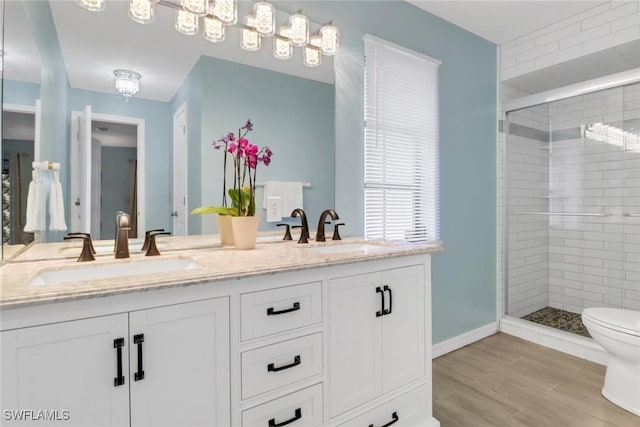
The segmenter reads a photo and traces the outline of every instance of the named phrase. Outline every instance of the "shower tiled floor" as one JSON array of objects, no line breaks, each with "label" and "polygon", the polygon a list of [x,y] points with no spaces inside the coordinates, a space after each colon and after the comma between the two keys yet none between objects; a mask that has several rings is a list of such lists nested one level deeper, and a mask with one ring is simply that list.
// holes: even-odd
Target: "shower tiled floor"
[{"label": "shower tiled floor", "polygon": [[530,321],[557,329],[590,338],[590,335],[581,320],[581,314],[574,313],[567,311],[550,307],[545,307],[545,308],[529,314],[522,317],[522,319]]}]

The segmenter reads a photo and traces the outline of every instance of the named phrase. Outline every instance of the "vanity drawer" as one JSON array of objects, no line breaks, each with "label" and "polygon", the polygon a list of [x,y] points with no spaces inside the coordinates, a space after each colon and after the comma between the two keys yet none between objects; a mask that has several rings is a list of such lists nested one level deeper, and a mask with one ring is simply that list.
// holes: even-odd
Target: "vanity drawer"
[{"label": "vanity drawer", "polygon": [[322,373],[322,333],[317,333],[245,352],[241,356],[241,363],[242,371],[241,378],[243,399],[251,397]]},{"label": "vanity drawer", "polygon": [[372,410],[339,425],[339,427],[364,426],[369,426],[373,425],[375,427],[389,425],[393,422],[393,427],[408,427],[428,425],[427,418],[427,410],[430,403],[430,396],[427,391],[427,386],[423,385],[379,406]]},{"label": "vanity drawer", "polygon": [[250,293],[241,295],[241,335],[243,341],[252,339],[317,323],[322,320],[322,305],[321,282],[310,283]]},{"label": "vanity drawer", "polygon": [[242,412],[242,427],[269,427],[275,425],[288,425],[292,427],[314,427],[322,424],[322,385],[318,384],[256,407]]}]

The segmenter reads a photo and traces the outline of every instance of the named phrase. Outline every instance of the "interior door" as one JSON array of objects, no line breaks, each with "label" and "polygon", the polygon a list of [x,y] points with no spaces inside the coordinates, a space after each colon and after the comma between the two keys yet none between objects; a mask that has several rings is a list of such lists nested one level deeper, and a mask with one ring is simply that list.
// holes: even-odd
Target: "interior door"
[{"label": "interior door", "polygon": [[[109,236],[101,236],[101,219],[102,191],[102,163],[101,159],[102,153],[102,148],[101,143],[98,139],[90,137],[91,142],[90,146],[91,160],[90,172],[91,178],[89,187],[90,187],[91,206],[90,211],[91,211],[90,224],[91,234],[95,240],[109,238]],[[114,232],[114,239],[115,237],[115,230]]]},{"label": "interior door", "polygon": [[[127,313],[1,332],[1,379],[3,426],[17,425],[60,426],[129,426],[129,385],[127,377],[128,367],[127,348],[128,322]],[[39,410],[48,412],[42,416],[48,419],[35,418]],[[24,414],[28,410],[34,410],[32,415]]]},{"label": "interior door", "polygon": [[173,208],[172,212],[173,224],[173,235],[187,235],[187,221],[188,217],[187,204],[187,178],[186,174],[187,168],[188,145],[187,134],[187,109],[185,103],[174,113],[173,142]]},{"label": "interior door", "polygon": [[81,115],[72,117],[72,146],[70,152],[71,204],[71,231],[91,233],[91,165],[92,161],[91,152],[91,106],[87,105]]},{"label": "interior door", "polygon": [[157,427],[168,426],[230,426],[230,383],[229,328],[229,303],[227,298],[214,299],[138,311],[130,313],[130,341],[131,427],[150,426]]}]

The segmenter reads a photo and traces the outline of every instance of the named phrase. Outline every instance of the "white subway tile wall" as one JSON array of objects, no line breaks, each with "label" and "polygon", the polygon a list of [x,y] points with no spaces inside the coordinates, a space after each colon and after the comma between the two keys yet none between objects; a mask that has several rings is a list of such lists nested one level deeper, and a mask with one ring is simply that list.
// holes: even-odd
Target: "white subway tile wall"
[{"label": "white subway tile wall", "polygon": [[[640,135],[640,83],[572,98],[516,112],[509,114],[509,134],[506,158],[509,212],[508,269],[508,314],[520,317],[547,305],[574,312],[593,306],[616,307],[640,310],[640,218],[626,215],[640,213],[640,145],[612,138],[607,140],[585,137],[585,131],[592,123],[604,123],[635,135]],[[559,216],[527,215],[522,212],[555,212],[599,214],[607,216]],[[502,133],[499,148],[499,166],[504,167],[505,145]],[[499,196],[504,197],[504,175],[499,173]],[[503,102],[513,91],[503,85]],[[503,215],[499,215],[499,227],[504,230]],[[505,261],[499,256],[500,267]],[[499,232],[499,242],[504,236]]]},{"label": "white subway tile wall", "polygon": [[501,80],[504,81],[518,76],[585,55],[640,39],[640,13],[638,0],[611,0],[581,13],[536,31],[500,46],[500,60]]}]

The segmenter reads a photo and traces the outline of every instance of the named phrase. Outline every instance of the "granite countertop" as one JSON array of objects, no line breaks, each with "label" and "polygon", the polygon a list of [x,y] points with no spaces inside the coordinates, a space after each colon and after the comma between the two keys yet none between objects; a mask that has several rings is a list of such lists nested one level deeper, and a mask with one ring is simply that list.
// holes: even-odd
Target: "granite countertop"
[{"label": "granite countertop", "polygon": [[[217,235],[158,238],[158,244],[163,243],[165,248],[160,256],[146,258],[142,252],[132,251],[129,259],[114,259],[112,254],[98,255],[95,261],[80,263],[76,262],[81,243],[73,242],[38,244],[25,251],[12,261],[0,267],[0,308],[6,309],[89,298],[211,282],[335,265],[351,263],[373,259],[440,252],[443,248],[440,244],[403,244],[369,241],[358,238],[347,238],[339,242],[313,242],[302,246],[294,241],[282,241],[273,233],[260,233],[255,250],[236,250],[232,247],[221,247]],[[73,275],[73,270],[112,266],[116,267],[135,263],[141,271],[145,270],[143,263],[171,262],[180,260],[194,261],[194,269],[156,273],[135,274],[113,278],[78,281],[61,280],[60,283],[37,286],[30,282],[42,272],[64,271],[62,277]],[[363,242],[367,248],[331,253],[325,253],[308,249],[321,246],[325,247]],[[113,242],[103,241],[105,247]]]}]

